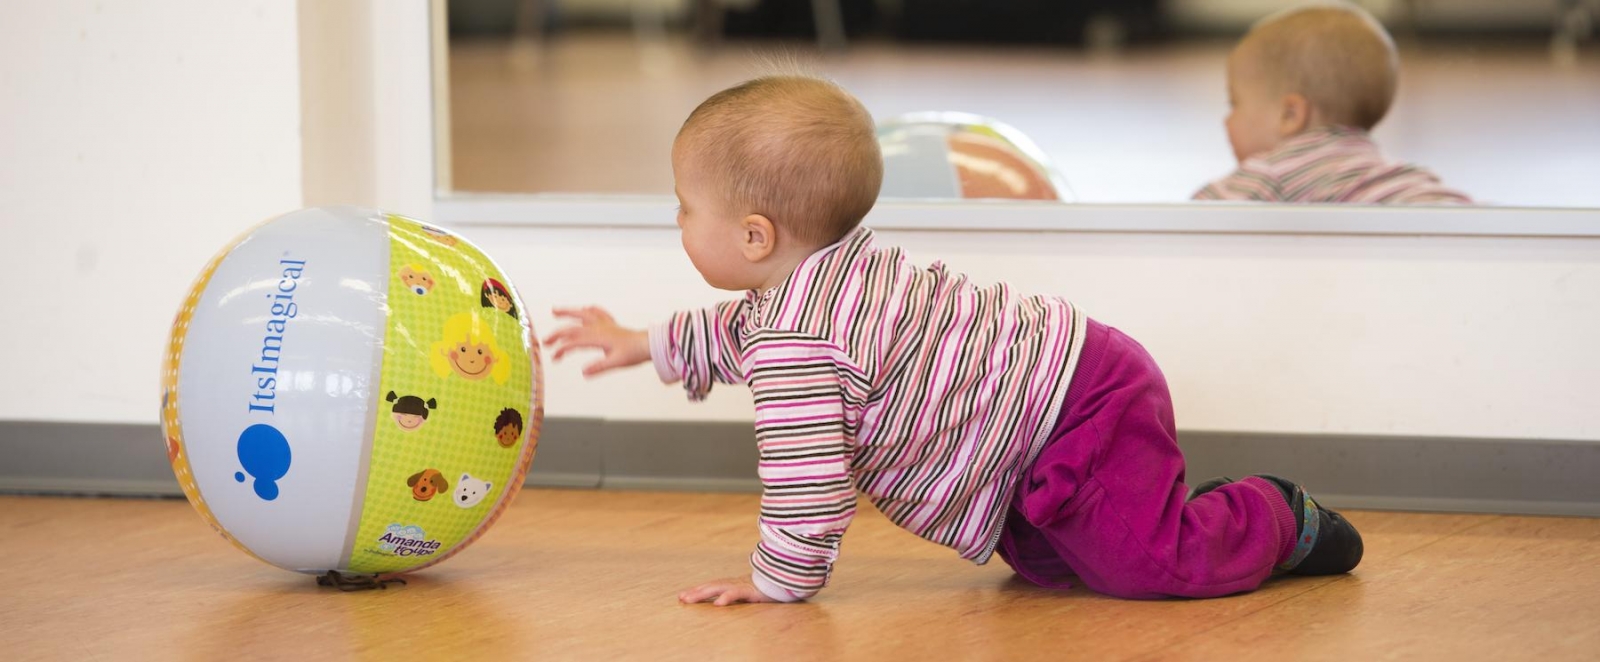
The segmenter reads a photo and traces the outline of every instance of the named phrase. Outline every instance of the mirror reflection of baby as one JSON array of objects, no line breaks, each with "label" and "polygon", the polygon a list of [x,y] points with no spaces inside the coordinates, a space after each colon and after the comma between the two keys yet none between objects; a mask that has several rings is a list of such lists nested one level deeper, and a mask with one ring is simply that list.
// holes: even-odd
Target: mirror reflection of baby
[{"label": "mirror reflection of baby", "polygon": [[1467,195],[1444,186],[1435,175],[1419,166],[1388,160],[1368,134],[1389,110],[1396,91],[1398,55],[1391,37],[1373,17],[1359,8],[1336,3],[1291,9],[1268,17],[1253,27],[1234,49],[1226,63],[1230,112],[1224,124],[1239,167],[1231,174],[1208,184],[1194,195],[1195,200],[1242,200],[1317,203],[1398,204],[1472,204]]}]

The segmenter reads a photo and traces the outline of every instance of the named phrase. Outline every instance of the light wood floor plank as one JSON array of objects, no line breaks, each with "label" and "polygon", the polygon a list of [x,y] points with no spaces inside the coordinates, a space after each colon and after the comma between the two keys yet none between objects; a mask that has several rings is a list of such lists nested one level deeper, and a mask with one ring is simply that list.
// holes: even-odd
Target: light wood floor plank
[{"label": "light wood floor plank", "polygon": [[1359,573],[1333,581],[1280,606],[1232,622],[1152,654],[1148,659],[1209,660],[1462,660],[1467,659],[1600,660],[1600,519],[1496,517],[1362,567]]},{"label": "light wood floor plank", "polygon": [[5,659],[397,659],[460,658],[497,659],[1012,659],[1050,656],[1105,660],[1336,657],[1373,660],[1393,653],[1405,659],[1497,657],[1523,652],[1576,659],[1598,647],[1600,520],[1352,512],[1368,541],[1368,559],[1353,577],[1274,580],[1255,593],[1217,600],[1140,602],[1111,599],[1085,590],[1047,591],[1020,582],[999,562],[978,568],[893,526],[875,511],[864,511],[851,530],[832,586],[810,604],[718,608],[678,606],[675,592],[701,580],[745,572],[756,509],[755,496],[534,490],[525,493],[494,531],[462,555],[389,591],[346,594],[317,589],[312,580],[253,561],[208,531],[183,501],[0,498],[0,536],[13,558],[0,572],[0,648]]}]

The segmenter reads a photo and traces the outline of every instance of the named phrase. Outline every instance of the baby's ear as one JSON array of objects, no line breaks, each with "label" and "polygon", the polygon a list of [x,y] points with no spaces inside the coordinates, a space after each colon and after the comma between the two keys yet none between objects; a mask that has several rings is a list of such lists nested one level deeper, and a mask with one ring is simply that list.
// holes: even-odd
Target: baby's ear
[{"label": "baby's ear", "polygon": [[741,249],[742,254],[751,262],[758,262],[775,252],[777,239],[775,224],[767,217],[760,214],[749,214],[742,221],[742,228],[746,234]]},{"label": "baby's ear", "polygon": [[1282,116],[1280,120],[1279,132],[1281,136],[1287,137],[1299,134],[1311,126],[1315,110],[1310,100],[1304,95],[1297,93],[1291,93],[1284,96],[1282,102]]}]

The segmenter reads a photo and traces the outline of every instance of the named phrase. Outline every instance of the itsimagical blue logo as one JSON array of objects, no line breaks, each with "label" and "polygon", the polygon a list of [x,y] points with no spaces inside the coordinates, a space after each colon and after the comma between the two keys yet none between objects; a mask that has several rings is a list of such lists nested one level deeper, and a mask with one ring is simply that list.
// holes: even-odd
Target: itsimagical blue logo
[{"label": "itsimagical blue logo", "polygon": [[268,501],[275,500],[279,494],[277,482],[287,474],[292,460],[290,446],[285,436],[278,429],[266,424],[255,424],[245,429],[238,439],[237,454],[244,471],[234,473],[235,480],[242,483],[246,480],[246,472],[253,480],[253,489],[260,498]]},{"label": "itsimagical blue logo", "polygon": [[[274,267],[280,273],[276,288],[267,294],[270,305],[259,357],[252,357],[250,372],[256,382],[247,410],[250,415],[273,417],[277,412],[278,372],[290,323],[297,315],[299,310],[295,296],[306,267],[306,260],[292,260],[287,251]],[[266,501],[275,500],[279,495],[278,481],[287,475],[292,461],[290,445],[283,433],[270,424],[259,423],[247,427],[238,438],[237,455],[243,471],[234,473],[235,481],[244,483],[248,474],[253,480],[252,487],[257,496]]]}]

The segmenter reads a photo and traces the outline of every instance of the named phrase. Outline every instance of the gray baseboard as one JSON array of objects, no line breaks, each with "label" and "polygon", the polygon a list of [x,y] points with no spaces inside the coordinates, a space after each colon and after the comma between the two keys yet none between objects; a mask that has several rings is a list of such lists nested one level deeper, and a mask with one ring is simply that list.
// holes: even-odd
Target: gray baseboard
[{"label": "gray baseboard", "polygon": [[[1333,435],[1280,435],[1192,431],[1180,433],[1191,479],[1268,472],[1293,477],[1330,506],[1377,509],[1600,516],[1600,442]],[[577,418],[547,418],[536,461],[526,480],[529,486],[599,489],[753,491],[760,487],[755,475],[756,454],[749,424],[710,422],[624,422]],[[167,463],[158,426],[0,421],[0,493],[142,496],[176,496],[180,493]]]}]

